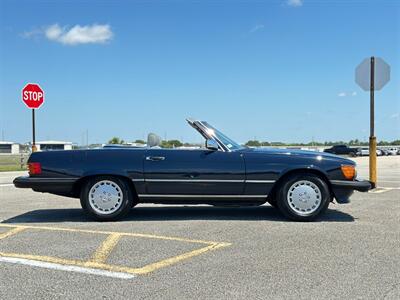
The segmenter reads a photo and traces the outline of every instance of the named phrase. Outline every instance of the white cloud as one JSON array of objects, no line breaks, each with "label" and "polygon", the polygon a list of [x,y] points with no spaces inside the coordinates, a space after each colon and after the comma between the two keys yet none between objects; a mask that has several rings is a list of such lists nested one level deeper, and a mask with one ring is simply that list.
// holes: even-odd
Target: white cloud
[{"label": "white cloud", "polygon": [[42,34],[43,32],[42,30],[38,29],[33,29],[33,30],[22,32],[24,33],[20,34],[21,37],[29,39],[30,38],[34,38]]},{"label": "white cloud", "polygon": [[248,33],[253,33],[260,30],[262,30],[266,27],[262,24],[257,24],[259,25],[256,25],[248,31],[250,32]]},{"label": "white cloud", "polygon": [[114,36],[109,25],[98,25],[96,24],[84,26],[76,25],[69,29],[66,27],[61,27],[57,24],[52,25],[47,27],[44,32],[45,36],[50,40],[54,41],[59,42],[66,45],[74,45],[92,43],[105,43],[110,40]]},{"label": "white cloud", "polygon": [[399,113],[395,113],[391,115],[390,118],[395,119],[396,119],[400,118],[400,114]]},{"label": "white cloud", "polygon": [[356,91],[348,92],[343,92],[345,91],[338,93],[338,97],[344,97],[353,96],[353,97],[357,95],[357,92]]},{"label": "white cloud", "polygon": [[35,39],[43,36],[52,41],[58,42],[67,45],[74,45],[92,43],[105,43],[112,39],[113,33],[109,25],[100,25],[96,24],[84,26],[77,25],[68,28],[67,26],[62,27],[57,24],[53,24],[53,25],[45,27],[40,28],[36,28],[30,31],[26,31],[19,35],[23,38],[33,38]]},{"label": "white cloud", "polygon": [[303,0],[287,0],[287,5],[294,7],[299,7],[303,5]]},{"label": "white cloud", "polygon": [[55,24],[50,26],[45,29],[45,35],[48,39],[52,40],[56,40],[59,39],[63,32],[63,31],[58,24]]}]

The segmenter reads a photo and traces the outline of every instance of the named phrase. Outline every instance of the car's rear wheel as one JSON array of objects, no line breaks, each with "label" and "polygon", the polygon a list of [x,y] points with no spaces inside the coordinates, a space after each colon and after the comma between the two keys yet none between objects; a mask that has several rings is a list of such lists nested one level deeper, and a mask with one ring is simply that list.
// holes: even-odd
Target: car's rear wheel
[{"label": "car's rear wheel", "polygon": [[331,200],[331,196],[326,182],[318,176],[311,174],[294,174],[288,178],[285,182],[282,183],[277,194],[277,202],[279,210],[287,217],[290,219],[298,221],[311,221],[324,212],[328,207]]},{"label": "car's rear wheel", "polygon": [[125,216],[134,205],[132,193],[128,184],[121,178],[109,176],[100,176],[88,180],[82,189],[80,197],[82,207],[91,218],[101,221],[106,221],[117,220]]}]

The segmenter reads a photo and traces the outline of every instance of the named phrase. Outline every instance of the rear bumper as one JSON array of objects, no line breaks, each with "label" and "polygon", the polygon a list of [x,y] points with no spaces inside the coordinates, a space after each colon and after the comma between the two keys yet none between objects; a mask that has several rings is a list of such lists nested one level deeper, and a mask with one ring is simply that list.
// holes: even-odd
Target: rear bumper
[{"label": "rear bumper", "polygon": [[68,195],[72,194],[74,185],[78,178],[44,178],[36,177],[22,176],[14,179],[13,183],[15,187],[20,188],[30,188],[38,192],[45,192],[63,195]]},{"label": "rear bumper", "polygon": [[355,189],[356,190],[362,192],[366,192],[372,188],[372,186],[370,182],[365,180],[360,181],[358,180],[353,181],[335,180],[331,180],[330,182],[331,184],[333,193],[338,203],[349,203],[350,201],[350,197],[353,193]]}]

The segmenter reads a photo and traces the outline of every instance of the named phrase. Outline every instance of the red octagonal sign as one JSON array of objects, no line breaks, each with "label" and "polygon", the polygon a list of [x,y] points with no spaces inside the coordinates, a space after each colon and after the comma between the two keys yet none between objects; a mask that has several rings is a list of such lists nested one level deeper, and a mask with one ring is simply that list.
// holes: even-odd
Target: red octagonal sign
[{"label": "red octagonal sign", "polygon": [[43,104],[44,100],[44,92],[38,84],[32,83],[28,83],[22,90],[22,98],[23,102],[28,106],[26,107],[33,109],[37,109]]}]

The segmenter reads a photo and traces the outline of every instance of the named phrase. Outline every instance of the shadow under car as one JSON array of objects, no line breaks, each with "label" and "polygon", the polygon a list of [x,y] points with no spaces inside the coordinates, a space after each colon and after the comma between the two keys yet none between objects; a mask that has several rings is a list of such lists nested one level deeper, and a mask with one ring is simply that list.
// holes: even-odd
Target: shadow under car
[{"label": "shadow under car", "polygon": [[[255,221],[259,220],[266,221],[288,221],[279,212],[276,208],[266,205],[254,207],[223,207],[201,206],[139,206],[133,209],[124,219],[116,222],[139,221],[155,221],[210,220],[220,220]],[[15,216],[1,222],[3,223],[50,223],[73,222],[82,222],[93,221],[86,216],[82,209],[72,208],[74,209],[43,209],[30,211],[20,215]],[[354,217],[348,214],[334,209],[328,209],[323,215],[314,220],[317,222],[354,222]]]}]

